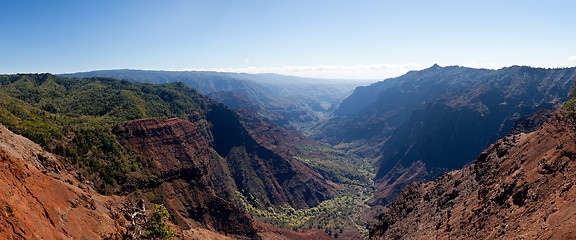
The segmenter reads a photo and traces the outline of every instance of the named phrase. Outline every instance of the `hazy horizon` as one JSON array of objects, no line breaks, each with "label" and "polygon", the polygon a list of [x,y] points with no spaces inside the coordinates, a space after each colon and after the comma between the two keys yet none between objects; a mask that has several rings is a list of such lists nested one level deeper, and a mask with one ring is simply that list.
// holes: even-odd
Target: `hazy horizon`
[{"label": "hazy horizon", "polygon": [[222,1],[112,1],[108,0],[93,2],[67,0],[58,2],[32,1],[0,2],[5,11],[0,17],[0,28],[5,35],[0,41],[0,73],[40,72],[67,73],[109,69],[198,70],[255,73],[271,73],[307,77],[358,79],[383,79],[402,75],[408,71],[424,69],[434,64],[496,69],[513,65],[524,65],[538,67],[576,67],[576,50],[572,42],[576,35],[571,29],[576,17],[571,11],[576,7],[576,3],[571,1],[553,1],[544,3],[536,1],[490,1],[474,2],[452,1],[356,1],[352,2],[316,1],[299,1],[281,2],[259,1],[226,2]]}]

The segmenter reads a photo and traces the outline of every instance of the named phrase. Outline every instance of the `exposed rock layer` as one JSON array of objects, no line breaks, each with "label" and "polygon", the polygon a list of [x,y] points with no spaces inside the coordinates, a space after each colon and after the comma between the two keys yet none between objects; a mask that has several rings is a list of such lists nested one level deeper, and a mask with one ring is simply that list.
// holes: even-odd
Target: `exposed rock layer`
[{"label": "exposed rock layer", "polygon": [[[127,144],[136,151],[148,158],[153,169],[159,176],[159,181],[157,185],[145,190],[151,193],[162,195],[167,207],[173,212],[175,221],[184,228],[189,228],[193,226],[201,226],[209,229],[232,234],[254,236],[257,231],[257,224],[248,214],[230,202],[216,195],[214,188],[220,189],[218,183],[227,184],[233,184],[229,171],[215,172],[215,169],[227,170],[221,166],[213,166],[219,163],[217,154],[209,146],[209,141],[202,132],[198,125],[179,119],[152,119],[133,121],[126,124],[126,129],[130,134]],[[223,191],[228,190],[228,195],[234,189],[223,189]]]},{"label": "exposed rock layer", "polygon": [[[273,143],[255,130],[247,131],[242,127],[231,111],[220,108],[221,113],[209,115],[208,121],[202,120],[194,123],[180,119],[148,119],[129,122],[119,129],[119,135],[126,137],[126,144],[148,160],[153,172],[158,176],[157,182],[153,182],[143,189],[144,195],[151,200],[155,196],[160,196],[174,215],[174,221],[185,229],[197,227],[201,227],[228,234],[254,238],[265,232],[270,233],[233,202],[238,200],[235,191],[243,192],[268,201],[273,204],[289,204],[300,207],[316,204],[330,197],[334,190],[321,175],[286,155],[288,150]],[[258,142],[253,139],[257,135],[262,137]],[[274,149],[268,149],[260,144]]]},{"label": "exposed rock layer", "polygon": [[[17,135],[0,125],[0,239],[125,239],[140,235],[143,226],[131,227],[129,215],[134,215],[126,204],[130,202],[126,197],[100,195],[93,188],[90,183],[84,180],[63,158],[44,151],[40,146],[21,136]],[[173,221],[181,226],[176,228],[179,236],[190,239],[331,239],[322,231],[296,232],[260,224],[230,201],[217,195],[231,194],[234,189],[227,189],[226,182],[234,184],[229,172],[224,172],[226,161],[209,147],[210,141],[201,128],[190,122],[178,119],[149,119],[128,123],[126,127],[132,135],[128,144],[136,151],[150,157],[152,171],[158,175],[157,182],[152,181],[148,188],[131,197],[145,198],[148,206],[150,200],[157,201],[161,198],[171,211]],[[141,210],[144,215],[150,214],[150,210]]]},{"label": "exposed rock layer", "polygon": [[115,203],[122,202],[124,198],[103,196],[95,192],[91,186],[78,181],[73,170],[69,168],[64,159],[46,152],[38,145],[21,136],[14,134],[4,127],[0,125],[0,239],[88,239],[115,238],[119,239],[127,233],[124,227],[125,220],[114,207]]},{"label": "exposed rock layer", "polygon": [[425,183],[414,183],[403,190],[387,212],[381,215],[378,223],[370,233],[372,239],[559,239],[576,238],[576,188],[574,188],[576,171],[576,133],[573,122],[562,114],[556,114],[545,123],[540,130],[531,133],[508,136],[498,141],[483,152],[473,164],[461,170],[453,171],[431,182]]}]

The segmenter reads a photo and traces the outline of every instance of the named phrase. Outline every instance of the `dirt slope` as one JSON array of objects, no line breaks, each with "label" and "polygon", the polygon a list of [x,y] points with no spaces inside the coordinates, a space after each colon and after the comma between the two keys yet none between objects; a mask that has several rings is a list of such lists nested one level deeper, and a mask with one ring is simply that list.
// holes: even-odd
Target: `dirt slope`
[{"label": "dirt slope", "polygon": [[573,123],[561,113],[557,113],[545,122],[541,129],[531,133],[508,136],[498,141],[483,152],[473,164],[461,170],[453,171],[431,182],[425,183],[415,183],[407,187],[393,203],[388,212],[381,215],[380,220],[370,233],[371,239],[559,239],[576,239],[576,177],[576,160],[576,132]]},{"label": "dirt slope", "polygon": [[46,152],[38,145],[21,136],[14,134],[0,124],[0,239],[85,239],[120,238],[126,231],[123,226],[124,218],[113,207],[114,203],[122,201],[122,198],[102,196],[98,194],[89,186],[78,181],[74,174],[63,161],[56,156]]}]

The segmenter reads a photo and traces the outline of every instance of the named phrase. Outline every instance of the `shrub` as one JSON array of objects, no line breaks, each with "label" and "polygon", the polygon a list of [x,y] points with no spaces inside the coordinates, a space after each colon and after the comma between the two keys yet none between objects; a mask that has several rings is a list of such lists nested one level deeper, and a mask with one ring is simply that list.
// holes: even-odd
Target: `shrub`
[{"label": "shrub", "polygon": [[176,231],[171,229],[171,225],[167,221],[170,217],[169,213],[163,204],[156,204],[153,211],[152,216],[147,223],[147,227],[144,233],[144,237],[152,239],[168,239],[172,240],[176,233]]}]

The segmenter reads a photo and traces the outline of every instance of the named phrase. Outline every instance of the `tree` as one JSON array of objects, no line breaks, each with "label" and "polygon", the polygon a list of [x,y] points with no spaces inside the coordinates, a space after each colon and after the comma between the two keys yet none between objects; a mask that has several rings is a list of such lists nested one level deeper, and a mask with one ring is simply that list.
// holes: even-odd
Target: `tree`
[{"label": "tree", "polygon": [[152,216],[147,223],[147,227],[144,233],[145,238],[158,239],[167,239],[172,240],[176,233],[176,231],[171,229],[171,225],[166,221],[169,219],[170,215],[166,208],[165,208],[163,204],[155,204],[153,211]]},{"label": "tree", "polygon": [[571,89],[569,96],[569,101],[565,104],[564,108],[567,112],[569,117],[575,118],[576,116],[576,79],[574,79],[572,84]]}]

